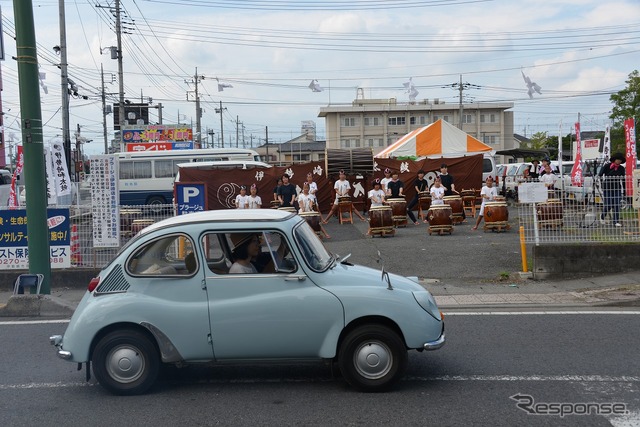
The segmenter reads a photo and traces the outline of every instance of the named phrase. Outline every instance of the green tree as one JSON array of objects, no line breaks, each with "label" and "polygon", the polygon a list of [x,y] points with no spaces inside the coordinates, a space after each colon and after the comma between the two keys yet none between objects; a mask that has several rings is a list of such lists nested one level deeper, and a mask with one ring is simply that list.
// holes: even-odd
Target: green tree
[{"label": "green tree", "polygon": [[637,69],[630,73],[626,82],[626,87],[618,92],[610,96],[610,100],[613,104],[611,115],[609,117],[613,120],[613,124],[611,132],[611,145],[612,153],[619,152],[625,152],[624,124],[624,120],[630,118],[634,118],[636,125],[640,120],[640,74]]}]

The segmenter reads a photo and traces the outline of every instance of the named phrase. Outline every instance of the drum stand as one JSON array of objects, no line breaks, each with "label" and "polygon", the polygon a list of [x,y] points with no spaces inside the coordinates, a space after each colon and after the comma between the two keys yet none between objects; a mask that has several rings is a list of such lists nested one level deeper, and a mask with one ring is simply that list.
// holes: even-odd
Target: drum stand
[{"label": "drum stand", "polygon": [[339,203],[338,208],[339,223],[341,224],[348,223],[353,224],[352,210],[352,206],[350,201],[349,203]]},{"label": "drum stand", "polygon": [[423,203],[426,204],[426,201],[420,200],[418,202],[418,216],[422,221],[426,221],[429,208],[428,205],[425,210],[423,207]]},{"label": "drum stand", "polygon": [[431,226],[431,224],[428,228],[428,232],[430,236],[433,232],[437,232],[440,236],[444,233],[449,233],[447,234],[451,235],[453,231],[453,226],[449,225],[437,225]]},{"label": "drum stand", "polygon": [[469,196],[463,196],[463,209],[465,212],[465,214],[474,218],[476,217],[476,212],[475,195],[471,195]]},{"label": "drum stand", "polygon": [[495,222],[487,223],[485,222],[483,229],[485,231],[490,230],[494,231],[501,232],[508,230],[511,228],[507,221],[497,221]]},{"label": "drum stand", "polygon": [[369,228],[368,233],[370,235],[373,237],[378,236],[384,237],[389,236],[394,236],[395,234],[395,229],[391,227],[377,227],[373,228]]}]

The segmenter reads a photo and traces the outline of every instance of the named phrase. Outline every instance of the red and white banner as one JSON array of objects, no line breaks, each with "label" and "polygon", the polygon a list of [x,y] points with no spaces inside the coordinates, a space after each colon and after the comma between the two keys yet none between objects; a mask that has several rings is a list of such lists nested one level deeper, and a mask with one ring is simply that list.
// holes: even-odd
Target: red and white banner
[{"label": "red and white banner", "polygon": [[[637,158],[636,146],[635,123],[634,118],[629,118],[624,121],[624,127],[626,147],[626,160],[625,164],[626,180],[627,184],[633,182],[633,172],[635,169]],[[630,185],[626,185],[626,196],[633,196],[633,187]]]},{"label": "red and white banner", "polygon": [[17,190],[17,178],[22,172],[24,164],[23,146],[17,146],[17,164],[12,177],[11,186],[8,204],[9,208],[14,209],[18,207],[19,205]]},{"label": "red and white banner", "polygon": [[575,123],[576,143],[576,153],[573,166],[571,172],[571,185],[581,187],[583,184],[583,177],[582,154],[582,146],[580,138],[580,122]]}]

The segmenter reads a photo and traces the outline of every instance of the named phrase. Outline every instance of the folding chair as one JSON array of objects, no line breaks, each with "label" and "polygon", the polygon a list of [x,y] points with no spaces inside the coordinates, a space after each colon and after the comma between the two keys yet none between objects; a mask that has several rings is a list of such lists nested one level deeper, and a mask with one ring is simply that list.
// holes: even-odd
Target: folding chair
[{"label": "folding chair", "polygon": [[40,291],[44,276],[43,274],[20,274],[17,279],[14,286],[14,295],[23,294],[25,293],[25,288],[36,288],[36,294],[40,294]]}]

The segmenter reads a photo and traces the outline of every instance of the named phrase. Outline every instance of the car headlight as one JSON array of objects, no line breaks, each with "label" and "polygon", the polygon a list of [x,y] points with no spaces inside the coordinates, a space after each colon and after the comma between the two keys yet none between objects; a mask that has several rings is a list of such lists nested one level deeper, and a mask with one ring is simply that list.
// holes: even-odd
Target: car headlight
[{"label": "car headlight", "polygon": [[413,292],[413,295],[417,303],[428,313],[437,320],[440,321],[442,320],[441,314],[431,294],[427,291],[421,291],[419,292]]}]

